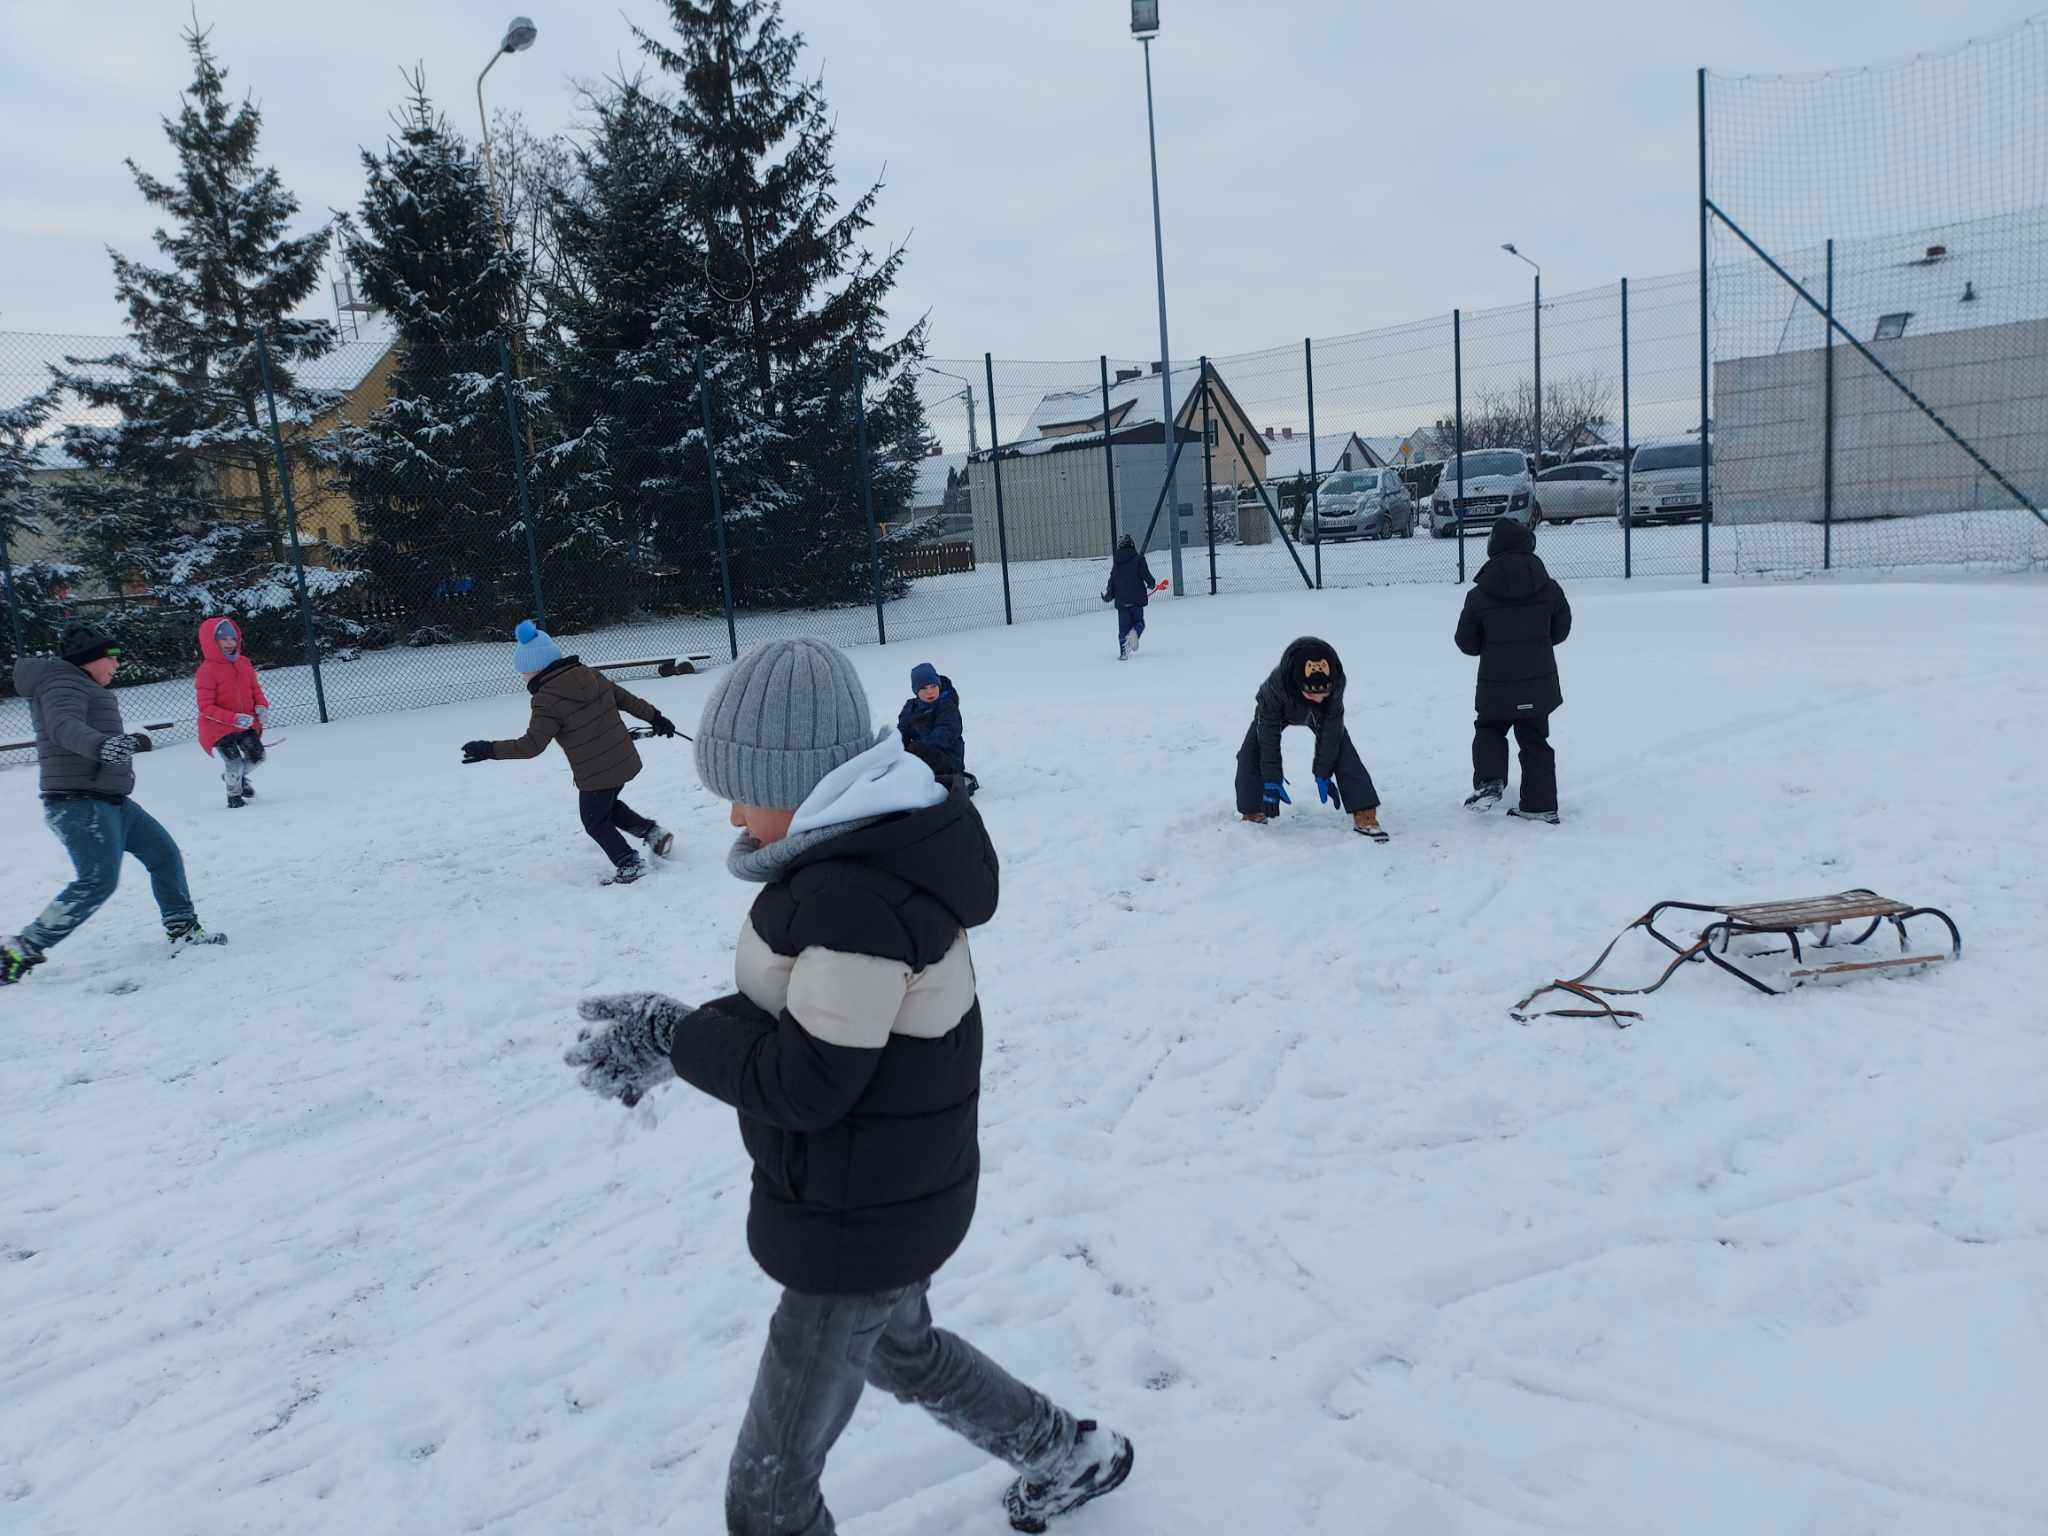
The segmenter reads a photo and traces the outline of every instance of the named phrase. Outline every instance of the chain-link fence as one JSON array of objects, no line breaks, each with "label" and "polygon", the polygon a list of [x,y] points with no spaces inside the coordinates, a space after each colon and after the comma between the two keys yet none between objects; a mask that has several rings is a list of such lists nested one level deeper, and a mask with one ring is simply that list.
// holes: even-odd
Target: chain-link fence
[{"label": "chain-link fence", "polygon": [[[132,721],[189,728],[198,620],[219,611],[241,619],[282,724],[442,702],[517,689],[509,633],[532,616],[588,661],[621,670],[713,666],[765,637],[802,632],[849,646],[1099,611],[1112,549],[1128,533],[1181,597],[1469,580],[1498,519],[1537,526],[1545,562],[1564,579],[1714,578],[1914,567],[2022,566],[2047,560],[2048,187],[2048,24],[2038,20],[1987,42],[1894,69],[1794,81],[1700,76],[1703,270],[1549,296],[1532,272],[1530,302],[1250,353],[1155,362],[1103,355],[1064,363],[932,358],[867,378],[853,356],[807,360],[800,389],[762,387],[769,359],[705,358],[671,341],[616,355],[514,336],[457,347],[411,345],[379,320],[318,356],[259,345],[221,353],[214,373],[156,381],[152,411],[114,410],[100,381],[135,376],[130,344],[114,338],[0,334],[0,660],[50,647],[63,621],[92,619],[121,643]],[[31,732],[0,666],[0,761]],[[1984,110],[1961,124],[1940,104],[1960,95]]]}]

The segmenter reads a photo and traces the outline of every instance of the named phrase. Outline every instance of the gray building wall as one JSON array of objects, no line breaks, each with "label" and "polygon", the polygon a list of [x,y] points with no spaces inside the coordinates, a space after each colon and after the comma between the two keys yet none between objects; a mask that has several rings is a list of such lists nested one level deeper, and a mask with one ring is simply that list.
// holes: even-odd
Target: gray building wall
[{"label": "gray building wall", "polygon": [[[1713,497],[1716,521],[1732,523],[1821,519],[1823,501],[1825,350],[1811,350],[1718,362],[1714,369]],[[2048,496],[2048,320],[1904,337],[1870,344],[1874,352],[1993,464],[2039,504]],[[1853,348],[1839,342],[1835,349],[1835,518],[1858,519],[2011,506],[2011,498]]]},{"label": "gray building wall", "polygon": [[[1015,561],[1102,557],[1111,551],[1109,493],[1101,447],[1097,445],[1070,451],[1002,458],[1001,464],[1004,529],[1009,560]],[[1141,537],[1160,495],[1168,449],[1160,444],[1114,445],[1117,531]],[[991,463],[983,458],[969,467],[977,562],[998,560],[995,477]],[[1187,545],[1207,541],[1199,511],[1202,489],[1198,442],[1184,445],[1175,483]],[[1162,510],[1145,549],[1167,551],[1170,517]],[[1192,475],[1187,463],[1194,456]]]}]

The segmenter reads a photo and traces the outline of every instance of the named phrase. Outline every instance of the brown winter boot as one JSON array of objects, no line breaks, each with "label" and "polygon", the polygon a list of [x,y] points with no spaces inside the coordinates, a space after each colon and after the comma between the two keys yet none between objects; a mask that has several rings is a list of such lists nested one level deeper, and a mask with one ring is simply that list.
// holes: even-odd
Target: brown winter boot
[{"label": "brown winter boot", "polygon": [[1389,842],[1389,834],[1381,827],[1377,817],[1376,807],[1354,811],[1354,831],[1379,843]]},{"label": "brown winter boot", "polygon": [[1268,819],[1264,813],[1251,813],[1241,815],[1241,821],[1259,825],[1267,824]]}]

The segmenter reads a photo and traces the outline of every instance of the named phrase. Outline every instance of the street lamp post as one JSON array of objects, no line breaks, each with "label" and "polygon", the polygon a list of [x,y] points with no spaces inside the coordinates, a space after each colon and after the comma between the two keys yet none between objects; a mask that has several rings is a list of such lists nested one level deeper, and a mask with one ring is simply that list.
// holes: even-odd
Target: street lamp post
[{"label": "street lamp post", "polygon": [[1536,472],[1542,470],[1543,444],[1541,428],[1543,399],[1541,389],[1541,273],[1539,265],[1519,251],[1513,242],[1502,244],[1502,250],[1531,266],[1534,271],[1534,413]]},{"label": "street lamp post", "polygon": [[970,460],[978,455],[978,436],[975,409],[975,398],[972,380],[941,369],[933,368],[926,365],[922,371],[956,380],[965,386],[960,395],[950,396],[945,398],[964,398],[966,410]]},{"label": "street lamp post", "polygon": [[484,79],[502,56],[531,48],[537,36],[537,28],[530,18],[519,16],[512,20],[492,57],[478,77],[477,88],[481,135],[481,148],[501,237],[509,255],[512,251],[512,242],[496,175],[489,124],[483,94]]},{"label": "street lamp post", "polygon": [[1164,443],[1167,459],[1166,484],[1172,595],[1177,600],[1184,592],[1174,449],[1178,446],[1178,428],[1174,408],[1163,260],[1163,244],[1149,44],[1159,29],[1158,0],[1131,0],[1131,32],[1141,43],[1144,53],[1146,95],[1160,333],[1160,358]]}]

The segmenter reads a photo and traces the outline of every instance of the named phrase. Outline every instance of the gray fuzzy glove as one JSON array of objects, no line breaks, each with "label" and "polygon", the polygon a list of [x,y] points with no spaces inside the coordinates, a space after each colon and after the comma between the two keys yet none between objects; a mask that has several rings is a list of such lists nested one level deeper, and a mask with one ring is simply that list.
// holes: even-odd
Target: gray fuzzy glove
[{"label": "gray fuzzy glove", "polygon": [[648,1092],[675,1076],[670,1054],[676,1028],[693,1010],[689,1005],[659,993],[629,993],[586,998],[579,1005],[579,1016],[600,1028],[584,1027],[563,1058],[566,1064],[579,1070],[579,1083],[598,1097],[618,1100],[632,1108]]},{"label": "gray fuzzy glove", "polygon": [[[126,734],[116,734],[105,737],[98,751],[98,757],[103,764],[120,765],[129,763],[138,749],[138,737]],[[149,750],[145,745],[140,750]]]}]

